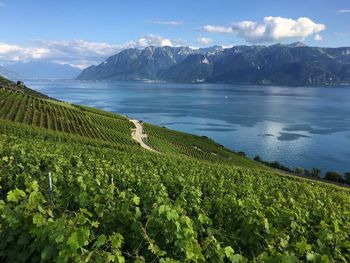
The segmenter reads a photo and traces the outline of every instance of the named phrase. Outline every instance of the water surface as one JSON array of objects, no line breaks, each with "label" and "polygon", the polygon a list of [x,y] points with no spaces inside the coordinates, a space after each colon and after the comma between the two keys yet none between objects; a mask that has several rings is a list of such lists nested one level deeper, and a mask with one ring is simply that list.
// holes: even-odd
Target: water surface
[{"label": "water surface", "polygon": [[293,168],[299,166],[307,168],[318,167],[324,171],[333,170],[341,172],[350,171],[350,87],[289,87],[267,86],[249,86],[214,84],[181,84],[130,82],[90,82],[68,81],[26,81],[28,86],[55,98],[74,103],[87,105],[110,111],[116,112],[154,124],[199,135],[205,135],[236,151],[243,151],[252,157],[259,155],[266,161],[278,161]]}]

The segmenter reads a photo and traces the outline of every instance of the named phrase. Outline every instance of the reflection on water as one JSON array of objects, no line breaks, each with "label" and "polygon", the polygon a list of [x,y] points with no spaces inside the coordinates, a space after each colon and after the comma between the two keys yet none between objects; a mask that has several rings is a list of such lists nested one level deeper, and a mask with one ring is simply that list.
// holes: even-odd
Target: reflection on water
[{"label": "reflection on water", "polygon": [[280,134],[278,138],[277,139],[281,141],[293,141],[298,139],[299,138],[309,138],[311,137],[306,135],[295,133],[290,133],[280,132]]},{"label": "reflection on water", "polygon": [[323,170],[337,170],[341,172],[350,171],[350,102],[350,87],[313,87],[241,86],[210,84],[181,84],[159,83],[125,82],[96,82],[60,81],[52,82],[27,81],[28,86],[59,99],[91,106],[128,115],[155,124],[173,129],[207,136],[232,149],[245,152],[252,157],[259,155],[264,159],[270,161],[276,160],[291,167],[301,166],[306,168],[319,167]]}]

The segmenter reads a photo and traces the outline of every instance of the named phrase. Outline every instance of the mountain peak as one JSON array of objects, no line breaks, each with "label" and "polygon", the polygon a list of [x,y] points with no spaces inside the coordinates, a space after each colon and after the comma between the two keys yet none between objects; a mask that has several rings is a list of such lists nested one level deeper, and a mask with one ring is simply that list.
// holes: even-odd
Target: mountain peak
[{"label": "mountain peak", "polygon": [[300,41],[299,41],[289,44],[289,46],[294,48],[295,47],[304,47],[308,46],[304,43]]},{"label": "mountain peak", "polygon": [[206,53],[215,54],[215,53],[223,51],[224,49],[223,47],[218,45],[214,45],[214,46],[203,48],[198,49],[198,51],[202,53]]},{"label": "mountain peak", "polygon": [[289,43],[291,44],[287,44],[277,43],[270,46],[272,47],[288,47],[293,48],[300,47],[304,47],[308,46],[304,43],[300,41],[296,41],[298,42]]}]

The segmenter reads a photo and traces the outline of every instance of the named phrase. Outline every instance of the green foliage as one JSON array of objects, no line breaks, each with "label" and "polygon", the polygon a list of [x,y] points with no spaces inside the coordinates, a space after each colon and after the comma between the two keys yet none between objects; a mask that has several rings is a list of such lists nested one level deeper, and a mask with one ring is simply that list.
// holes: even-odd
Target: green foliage
[{"label": "green foliage", "polygon": [[[276,161],[271,162],[265,161],[258,155],[259,156],[254,157],[254,160],[257,162],[259,162],[265,165],[279,170],[284,171],[291,173],[294,172],[288,167],[283,165]],[[300,171],[298,170],[296,171],[294,171],[298,174]]]},{"label": "green foliage", "polygon": [[94,110],[88,107],[78,106],[52,100],[31,96],[24,93],[18,93],[4,89],[0,89],[0,118],[16,122],[51,130],[63,132],[113,143],[137,145],[130,137],[132,125],[126,118],[113,114],[101,113],[103,111]]},{"label": "green foliage", "polygon": [[297,167],[294,172],[295,172],[295,174],[299,175],[303,175],[305,173],[305,169],[300,167]]},{"label": "green foliage", "polygon": [[[155,262],[297,262],[307,260],[311,262],[345,262],[350,260],[349,226],[350,216],[349,190],[325,184],[281,175],[262,168],[251,169],[234,167],[221,162],[205,162],[182,155],[177,156],[146,153],[138,147],[128,145],[116,147],[96,140],[72,137],[65,134],[51,133],[43,129],[37,129],[35,134],[27,132],[25,126],[0,121],[0,215],[0,261],[5,262]],[[47,171],[52,171],[53,195],[48,190]]]},{"label": "green foliage", "polygon": [[[0,122],[0,262],[306,262],[350,262],[350,198],[348,189],[280,174],[223,148],[208,139],[146,125],[150,143],[159,147],[163,154],[147,152],[131,141],[128,131],[130,124],[124,117],[103,112],[82,106],[68,105],[2,91],[0,102],[0,113],[7,118]],[[11,116],[24,114],[25,120],[55,111],[56,122],[67,124],[68,129],[61,131],[33,123],[29,126],[18,117],[13,120]],[[124,140],[113,141],[107,137],[92,136],[93,129],[102,136],[113,135],[107,131],[116,129]],[[76,125],[85,123],[84,130],[91,132],[77,135],[69,124],[68,120]],[[48,171],[52,176],[53,190],[49,192]],[[5,107],[10,100],[17,106]],[[24,102],[28,111],[20,110]],[[35,105],[35,111],[30,111],[30,104]]]},{"label": "green foliage", "polygon": [[318,168],[312,168],[310,172],[310,175],[317,178],[320,178],[321,174],[321,170]]},{"label": "green foliage", "polygon": [[222,146],[207,138],[167,129],[144,123],[145,131],[148,135],[147,143],[160,152],[165,153],[168,155],[183,155],[193,157],[197,159],[213,162],[217,162],[253,168],[262,166],[239,153],[232,152]]},{"label": "green foliage", "polygon": [[47,96],[43,94],[28,88],[29,87],[26,87],[22,81],[19,81],[16,83],[5,78],[1,76],[0,77],[0,89],[4,89],[8,90],[12,92],[16,92],[21,94],[25,94],[33,96],[40,98],[46,99],[48,98]]},{"label": "green foliage", "polygon": [[344,175],[344,179],[346,183],[350,185],[350,172],[346,172]]},{"label": "green foliage", "polygon": [[328,171],[325,175],[325,179],[332,181],[338,182],[339,181],[342,179],[342,175],[337,172],[333,171]]}]

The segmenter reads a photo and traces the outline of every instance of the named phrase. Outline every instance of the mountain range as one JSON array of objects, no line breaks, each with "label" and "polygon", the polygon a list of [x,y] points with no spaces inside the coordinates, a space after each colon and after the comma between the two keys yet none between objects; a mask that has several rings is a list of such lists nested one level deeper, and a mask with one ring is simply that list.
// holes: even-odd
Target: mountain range
[{"label": "mountain range", "polygon": [[124,50],[108,58],[97,66],[91,66],[82,71],[76,79],[83,80],[155,80],[187,83],[196,82],[221,83],[250,84],[302,85],[327,85],[350,84],[350,47],[331,48],[309,47],[300,42],[290,44],[279,44],[268,46],[257,45],[251,46],[235,46],[231,48],[226,48],[215,46],[209,48],[195,49],[187,47],[157,47],[151,46],[141,50],[132,48]]},{"label": "mountain range", "polygon": [[36,60],[38,61],[25,61],[9,62],[4,64],[0,69],[0,75],[6,76],[10,79],[14,80],[25,79],[74,79],[81,72],[80,69],[71,66],[66,64],[61,64],[45,61]]}]

